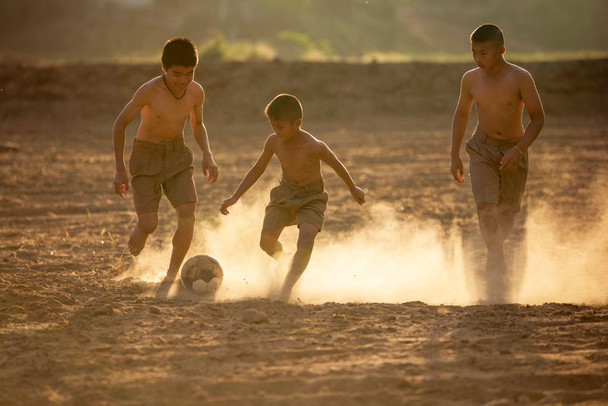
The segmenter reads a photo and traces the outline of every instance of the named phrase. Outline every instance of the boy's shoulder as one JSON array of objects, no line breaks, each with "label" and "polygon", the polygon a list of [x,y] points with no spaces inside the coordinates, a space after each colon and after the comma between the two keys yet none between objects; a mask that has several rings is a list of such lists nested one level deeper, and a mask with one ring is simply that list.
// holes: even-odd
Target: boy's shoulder
[{"label": "boy's shoulder", "polygon": [[461,80],[463,86],[468,88],[481,79],[481,71],[478,67],[473,69],[469,70],[464,73]]},{"label": "boy's shoulder", "polygon": [[308,132],[303,130],[301,130],[301,132],[305,141],[305,142],[310,148],[315,149],[320,151],[321,149],[326,148],[327,148],[327,145],[322,141]]},{"label": "boy's shoulder", "polygon": [[[521,76],[530,76],[529,72],[520,66],[510,62],[505,61],[499,72],[499,77],[512,76],[510,75]],[[478,68],[476,68],[472,70],[477,72],[473,74],[476,74],[481,76],[483,72]]]},{"label": "boy's shoulder", "polygon": [[190,90],[195,91],[193,92],[204,94],[204,90],[201,84],[196,81],[193,80],[189,85]]},{"label": "boy's shoulder", "polygon": [[189,85],[188,87],[188,91],[192,94],[195,100],[195,103],[204,103],[205,97],[205,92],[201,84],[193,80]]},{"label": "boy's shoulder", "polygon": [[140,88],[149,90],[152,89],[159,89],[163,83],[162,78],[162,76],[157,76],[153,78],[144,83]]},{"label": "boy's shoulder", "polygon": [[318,143],[323,142],[309,132],[304,130],[301,130],[301,132],[306,138],[309,142],[314,143]]},{"label": "boy's shoulder", "polygon": [[511,68],[511,72],[517,76],[519,78],[530,78],[533,76],[527,70],[520,66],[512,63],[508,63],[509,67]]},{"label": "boy's shoulder", "polygon": [[163,84],[161,75],[151,79],[144,83],[139,87],[135,93],[135,97],[139,97],[148,98],[152,97],[156,94],[161,91],[161,85]]},{"label": "boy's shoulder", "polygon": [[474,68],[467,71],[463,74],[463,79],[471,79],[473,78],[481,72],[480,68],[476,67],[478,68]]},{"label": "boy's shoulder", "polygon": [[506,62],[507,66],[513,71],[518,72],[524,73],[522,72],[527,72],[527,70],[520,66],[516,64],[510,62]]}]

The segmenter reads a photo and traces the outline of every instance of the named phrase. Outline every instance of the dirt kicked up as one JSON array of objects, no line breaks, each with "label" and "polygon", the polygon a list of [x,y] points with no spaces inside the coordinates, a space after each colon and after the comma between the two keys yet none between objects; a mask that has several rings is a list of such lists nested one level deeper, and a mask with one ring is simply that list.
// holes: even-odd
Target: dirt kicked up
[{"label": "dirt kicked up", "polygon": [[[512,304],[484,306],[479,271],[485,259],[469,185],[457,186],[449,172],[449,126],[465,64],[410,64],[380,65],[253,63],[202,64],[197,77],[207,91],[205,118],[221,180],[214,186],[205,185],[199,167],[196,177],[200,199],[195,239],[188,256],[206,252],[221,260],[225,281],[215,303],[177,296],[161,301],[154,296],[167,261],[175,218],[166,200],[161,206],[160,226],[137,261],[125,253],[126,240],[136,220],[131,201],[112,195],[113,159],[110,127],[118,111],[142,81],[161,72],[157,66],[121,65],[78,65],[39,67],[14,64],[0,65],[0,141],[9,146],[0,155],[0,404],[398,405],[403,404],[603,404],[608,402],[608,131],[608,60],[523,65],[533,73],[547,113],[547,124],[533,148],[525,211],[521,214],[509,250],[513,268]],[[368,204],[359,209],[338,177],[326,170],[330,201],[324,230],[318,238],[312,260],[289,305],[265,298],[282,275],[257,247],[263,208],[278,169],[274,167],[226,219],[219,214],[219,204],[253,163],[270,129],[261,109],[278,92],[293,92],[304,102],[304,128],[327,142],[368,192]],[[293,246],[295,233],[287,233],[285,246]]]}]

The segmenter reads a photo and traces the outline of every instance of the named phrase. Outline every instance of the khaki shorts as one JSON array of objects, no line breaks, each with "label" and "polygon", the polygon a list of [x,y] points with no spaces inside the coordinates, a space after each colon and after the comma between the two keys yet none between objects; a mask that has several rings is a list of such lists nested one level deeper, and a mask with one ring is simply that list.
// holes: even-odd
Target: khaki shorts
[{"label": "khaki shorts", "polygon": [[505,212],[516,213],[520,210],[528,172],[528,157],[527,152],[521,159],[518,167],[513,171],[503,171],[499,170],[501,160],[505,153],[511,149],[519,140],[502,141],[494,139],[481,130],[477,128],[472,137],[466,144],[466,151],[470,158],[470,174],[474,198],[476,203],[492,203],[497,205],[500,211]]},{"label": "khaki shorts", "polygon": [[314,225],[321,231],[323,225],[328,199],[328,195],[324,188],[324,183],[322,179],[306,186],[299,186],[292,183],[286,179],[282,178],[279,185],[273,188],[270,193],[270,201],[266,208],[263,228],[276,229],[296,224],[299,226],[305,223]]},{"label": "khaki shorts", "polygon": [[133,150],[129,162],[129,168],[131,175],[131,182],[135,207],[138,214],[157,212],[159,208],[159,204],[163,190],[173,207],[177,207],[184,204],[197,202],[197,195],[193,178],[193,154],[190,148],[184,144],[184,139],[179,139],[164,143],[155,143],[134,139]]}]

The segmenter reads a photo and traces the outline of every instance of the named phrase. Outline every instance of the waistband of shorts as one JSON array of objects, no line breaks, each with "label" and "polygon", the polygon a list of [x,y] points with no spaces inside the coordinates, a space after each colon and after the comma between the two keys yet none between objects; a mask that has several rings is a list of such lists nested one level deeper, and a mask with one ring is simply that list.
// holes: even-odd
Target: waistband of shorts
[{"label": "waistband of shorts", "polygon": [[134,149],[147,151],[152,152],[160,151],[167,152],[171,152],[180,150],[185,148],[185,143],[183,138],[179,138],[168,142],[157,143],[146,141],[139,140],[136,138],[134,138],[133,143]]},{"label": "waistband of shorts", "polygon": [[490,136],[482,130],[476,127],[472,137],[476,140],[482,143],[489,145],[496,145],[515,144],[522,138],[518,138],[509,140],[502,140],[496,139]]},{"label": "waistband of shorts", "polygon": [[316,181],[306,185],[298,185],[290,181],[283,176],[282,176],[280,180],[280,184],[289,188],[294,191],[300,191],[305,193],[322,191],[324,188],[324,179],[322,178]]}]

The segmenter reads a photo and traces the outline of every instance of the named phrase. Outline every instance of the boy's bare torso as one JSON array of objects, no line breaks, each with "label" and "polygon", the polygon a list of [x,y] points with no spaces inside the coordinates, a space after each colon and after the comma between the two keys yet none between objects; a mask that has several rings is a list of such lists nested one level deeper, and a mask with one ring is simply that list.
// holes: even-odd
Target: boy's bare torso
[{"label": "boy's bare torso", "polygon": [[522,116],[524,105],[520,90],[523,69],[508,63],[499,74],[492,76],[478,68],[468,72],[470,83],[470,93],[476,108],[478,120],[478,127],[487,134],[494,138],[501,140],[510,140],[522,138],[524,131],[522,120]]},{"label": "boy's bare torso", "polygon": [[145,84],[148,103],[141,108],[141,122],[136,137],[138,140],[156,143],[161,143],[171,141],[183,137],[183,133],[186,121],[192,110],[198,104],[202,104],[203,91],[200,85],[193,81],[188,86],[185,95],[179,100],[171,94],[161,77],[156,77]]},{"label": "boy's bare torso", "polygon": [[298,134],[288,140],[283,140],[274,133],[269,140],[272,151],[279,159],[284,177],[292,183],[303,186],[314,183],[322,178],[321,167],[321,150],[320,141],[307,132],[300,130]]}]

